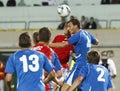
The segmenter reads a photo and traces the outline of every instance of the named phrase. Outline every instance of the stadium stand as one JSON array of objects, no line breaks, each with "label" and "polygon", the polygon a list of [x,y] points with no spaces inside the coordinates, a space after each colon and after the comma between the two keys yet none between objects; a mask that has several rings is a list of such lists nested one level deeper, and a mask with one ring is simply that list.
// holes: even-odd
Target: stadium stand
[{"label": "stadium stand", "polygon": [[[11,23],[3,23],[6,22],[18,22],[16,23],[18,27],[16,28],[35,28],[39,27],[38,28],[44,25],[49,27],[56,28],[57,26],[60,22],[60,18],[58,14],[57,13],[57,6],[47,6],[45,7],[8,7],[0,8],[1,13],[0,16],[1,21],[0,22],[0,27],[4,29],[4,28],[11,27]],[[110,5],[99,6],[101,5],[95,6],[96,5],[92,6],[70,6],[71,10],[71,15],[76,15],[76,16],[79,20],[81,16],[84,15],[87,17],[95,16],[93,17],[96,19],[98,24],[99,24],[98,28],[119,28],[120,22],[120,16],[119,10],[120,6],[118,5]],[[24,23],[21,23],[21,21],[24,21]],[[15,24],[14,28],[16,26]],[[51,21],[51,25],[50,23]],[[44,12],[45,11],[47,12]]]}]

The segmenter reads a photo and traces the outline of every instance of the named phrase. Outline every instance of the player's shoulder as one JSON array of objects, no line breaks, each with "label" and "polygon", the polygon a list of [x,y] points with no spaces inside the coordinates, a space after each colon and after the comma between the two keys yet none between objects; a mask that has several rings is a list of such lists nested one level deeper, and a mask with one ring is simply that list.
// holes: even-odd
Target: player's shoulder
[{"label": "player's shoulder", "polygon": [[86,34],[91,34],[87,31],[82,29],[81,30],[80,29],[81,33]]},{"label": "player's shoulder", "polygon": [[43,55],[45,54],[41,52],[33,49],[30,51],[34,53],[33,54],[39,55]]}]

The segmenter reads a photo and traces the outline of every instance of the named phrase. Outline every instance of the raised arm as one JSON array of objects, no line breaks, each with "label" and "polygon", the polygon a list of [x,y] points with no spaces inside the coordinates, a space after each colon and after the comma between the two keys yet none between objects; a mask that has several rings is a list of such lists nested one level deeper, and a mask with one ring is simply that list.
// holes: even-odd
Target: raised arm
[{"label": "raised arm", "polygon": [[61,42],[51,43],[49,45],[50,47],[61,48],[65,47],[69,45],[68,41],[63,41],[65,42]]}]

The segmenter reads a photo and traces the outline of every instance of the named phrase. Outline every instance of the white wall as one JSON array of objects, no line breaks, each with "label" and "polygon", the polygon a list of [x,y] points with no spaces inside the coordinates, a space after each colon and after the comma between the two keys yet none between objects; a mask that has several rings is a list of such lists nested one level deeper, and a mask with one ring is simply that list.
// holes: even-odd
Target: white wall
[{"label": "white wall", "polygon": [[[100,43],[99,46],[119,46],[120,48],[120,38],[119,34],[120,36],[120,31],[118,30],[86,30],[88,31],[92,34],[99,39]],[[16,47],[16,45],[18,41],[18,37],[22,32],[26,32],[24,31],[8,31],[4,32],[6,31],[1,31],[0,34],[0,40],[1,38],[0,43],[0,48],[5,47]],[[52,35],[52,39],[58,34],[63,34],[63,31],[62,30],[58,30],[57,32],[57,30],[53,30],[52,32],[51,30]],[[32,33],[35,31],[28,31],[32,36]],[[39,30],[34,30],[37,31]]]},{"label": "white wall", "polygon": [[[45,7],[39,6],[41,7],[8,7],[0,8],[0,22],[6,21],[23,21],[27,22],[27,25],[29,21],[42,21],[38,23],[37,23],[32,26],[32,23],[30,27],[32,28],[33,26],[33,29],[36,25],[36,27],[40,27],[45,26],[52,27],[56,28],[57,26],[60,22],[60,18],[58,14],[57,13],[57,6],[43,6]],[[120,14],[119,8],[120,10],[120,5],[91,5],[93,6],[89,5],[84,5],[86,6],[70,6],[71,10],[71,15],[73,15],[77,17],[79,20],[81,16],[84,15],[89,18],[89,17],[93,16],[96,19],[100,20],[104,20],[106,21],[101,21],[99,22],[102,27],[105,28],[106,28],[106,24],[107,22],[108,24],[107,28],[108,26],[109,28],[109,24],[112,19],[114,19],[119,20],[119,21],[114,21],[111,23],[112,27],[114,27],[119,28],[120,26],[119,27],[120,23]],[[12,28],[10,27],[14,28],[12,27],[17,26],[20,28],[22,27],[23,29],[24,25],[22,24],[21,26],[21,23],[16,25],[11,25],[14,23],[10,24],[12,23],[4,23],[7,25],[3,26],[3,25],[5,25],[0,23],[0,28]],[[56,21],[54,22],[50,22],[51,21]],[[48,20],[49,22],[47,22]],[[28,25],[27,26],[28,28]]]}]

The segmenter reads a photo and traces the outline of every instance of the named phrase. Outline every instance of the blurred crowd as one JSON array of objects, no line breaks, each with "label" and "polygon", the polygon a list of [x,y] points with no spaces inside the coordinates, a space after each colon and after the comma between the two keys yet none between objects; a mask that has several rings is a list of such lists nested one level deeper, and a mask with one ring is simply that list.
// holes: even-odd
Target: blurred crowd
[{"label": "blurred crowd", "polygon": [[[81,29],[97,29],[97,23],[95,19],[93,18],[95,17],[89,17],[91,18],[85,17],[84,15],[80,17],[82,18],[80,20],[79,18],[80,24]],[[62,30],[63,29],[65,24],[67,21],[66,17],[61,17],[61,22],[58,26],[57,28],[58,30]],[[69,18],[71,19],[76,18],[75,16],[71,15]]]},{"label": "blurred crowd", "polygon": [[[1,7],[6,6],[27,6],[28,4],[27,0],[19,0],[19,2],[16,0],[7,0],[7,1],[5,4],[3,0],[0,0],[0,5]],[[33,1],[35,2],[31,1],[33,4],[33,6],[42,6],[40,5],[45,6],[49,6],[58,5],[58,1],[56,0],[35,0]],[[100,3],[100,4],[104,4],[102,5],[107,4],[120,4],[120,0],[101,0]],[[69,4],[67,0],[63,0],[64,5],[65,4]],[[34,3],[35,3],[35,4],[34,5]]]}]

